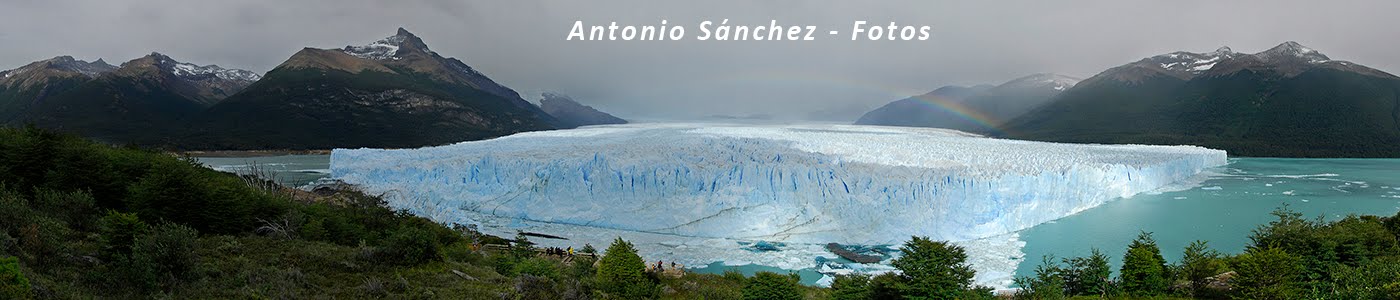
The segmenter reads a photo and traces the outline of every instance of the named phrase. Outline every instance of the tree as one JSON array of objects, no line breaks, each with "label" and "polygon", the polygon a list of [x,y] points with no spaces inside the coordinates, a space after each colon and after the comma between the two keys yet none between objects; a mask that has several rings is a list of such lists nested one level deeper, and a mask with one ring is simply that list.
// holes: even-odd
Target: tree
[{"label": "tree", "polygon": [[1220,274],[1225,267],[1220,259],[1220,253],[1209,248],[1206,241],[1200,240],[1196,240],[1184,249],[1182,260],[1180,264],[1180,278],[1190,283],[1188,291],[1190,296],[1202,296],[1206,294],[1206,288],[1209,283],[1207,279],[1213,276]]},{"label": "tree", "polygon": [[1110,294],[1113,283],[1110,279],[1112,275],[1107,256],[1095,248],[1091,250],[1090,256],[1064,259],[1065,269],[1063,270],[1066,295],[1076,296],[1080,295],[1091,296],[1104,296]]},{"label": "tree", "polygon": [[103,253],[109,258],[118,255],[126,256],[130,255],[132,247],[137,237],[143,235],[148,230],[149,226],[140,220],[136,214],[130,213],[122,213],[114,211],[109,211],[97,221],[97,225],[99,233],[99,239],[103,249]]},{"label": "tree", "polygon": [[1043,300],[1066,299],[1065,290],[1065,270],[1055,263],[1052,256],[1046,256],[1042,258],[1042,263],[1037,266],[1034,277],[1018,277],[1014,279],[1014,283],[1021,288],[1015,293],[1014,298],[1019,299],[1032,299]]},{"label": "tree", "polygon": [[627,298],[644,298],[653,295],[652,283],[645,273],[645,264],[641,257],[637,255],[635,248],[631,243],[625,241],[619,237],[605,250],[604,255],[599,263],[597,278],[599,284],[603,291],[612,295]]},{"label": "tree", "polygon": [[836,275],[831,284],[831,299],[838,300],[858,300],[873,299],[873,293],[871,279],[870,275],[860,274],[847,274],[845,275]]},{"label": "tree", "polygon": [[403,226],[390,234],[384,241],[384,249],[386,254],[396,262],[405,265],[415,265],[440,260],[443,252],[439,243],[432,233],[425,229],[414,226]]},{"label": "tree", "polygon": [[0,258],[0,298],[9,299],[26,299],[30,297],[31,291],[31,285],[21,270],[18,259],[15,257],[5,256]]},{"label": "tree", "polygon": [[793,277],[765,271],[757,273],[752,279],[748,280],[743,288],[743,298],[746,300],[793,300],[802,299],[800,292],[799,283]]},{"label": "tree", "polygon": [[1124,262],[1120,272],[1120,281],[1124,291],[1134,296],[1153,296],[1161,294],[1168,287],[1167,268],[1165,260],[1161,255],[1160,251],[1150,233],[1143,231],[1130,245],[1124,257]]},{"label": "tree", "polygon": [[522,232],[518,232],[511,245],[512,254],[519,258],[526,258],[535,256],[534,243],[528,240],[528,237]]},{"label": "tree", "polygon": [[1280,248],[1271,248],[1264,249],[1253,248],[1233,259],[1232,267],[1238,274],[1231,280],[1231,284],[1238,297],[1246,299],[1295,299],[1301,297],[1298,279],[1304,267],[1298,257],[1292,255]]},{"label": "tree", "polygon": [[982,288],[972,288],[972,282],[975,272],[966,262],[967,256],[963,248],[941,241],[933,241],[925,237],[914,236],[901,247],[902,256],[892,261],[892,265],[901,271],[902,284],[898,285],[900,292],[905,298],[916,299],[941,299],[968,298],[979,293],[990,297],[990,289]]}]

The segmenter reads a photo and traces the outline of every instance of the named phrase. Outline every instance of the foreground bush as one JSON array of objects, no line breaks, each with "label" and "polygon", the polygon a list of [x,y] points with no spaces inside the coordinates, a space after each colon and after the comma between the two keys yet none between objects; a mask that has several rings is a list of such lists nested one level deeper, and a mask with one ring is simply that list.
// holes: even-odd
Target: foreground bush
[{"label": "foreground bush", "polygon": [[21,271],[18,259],[14,257],[5,256],[0,258],[0,298],[7,299],[26,299],[30,297],[31,289],[30,283]]},{"label": "foreground bush", "polygon": [[747,281],[743,289],[743,299],[748,300],[795,300],[802,299],[799,289],[799,281],[796,275],[786,276],[771,272],[758,272],[755,276]]},{"label": "foreground bush", "polygon": [[637,255],[636,250],[631,243],[618,238],[606,249],[599,263],[597,281],[602,291],[612,295],[627,298],[647,298],[654,296],[654,285],[644,272],[646,267],[641,257]]}]

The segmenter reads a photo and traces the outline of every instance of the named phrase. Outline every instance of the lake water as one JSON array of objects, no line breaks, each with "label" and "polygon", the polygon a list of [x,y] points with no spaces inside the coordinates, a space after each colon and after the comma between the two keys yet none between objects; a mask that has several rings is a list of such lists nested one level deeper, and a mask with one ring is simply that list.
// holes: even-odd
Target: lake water
[{"label": "lake water", "polygon": [[1284,204],[1310,218],[1340,219],[1349,214],[1394,215],[1400,208],[1400,159],[1312,159],[1232,158],[1228,166],[1216,170],[1203,182],[1188,190],[1139,195],[1110,203],[1022,231],[1019,238],[1026,242],[1025,258],[1017,268],[1017,276],[1030,276],[1045,254],[1060,257],[1088,255],[1095,247],[1110,257],[1115,270],[1119,267],[1127,245],[1141,230],[1151,232],[1168,261],[1175,262],[1180,258],[1182,249],[1195,239],[1206,240],[1212,248],[1228,253],[1238,253],[1244,250],[1251,230],[1274,219],[1269,213]]},{"label": "lake water", "polygon": [[322,178],[329,176],[329,155],[284,155],[280,156],[232,157],[195,157],[198,161],[213,169],[226,172],[235,172],[241,174],[246,174],[253,169],[259,169],[269,172],[274,175],[270,179],[284,185],[295,187],[305,185]]},{"label": "lake water", "polygon": [[[1085,256],[1095,247],[1109,256],[1116,271],[1127,246],[1140,230],[1152,232],[1167,259],[1174,262],[1180,257],[1182,248],[1195,239],[1207,240],[1212,248],[1228,253],[1237,253],[1243,250],[1252,229],[1273,219],[1269,212],[1285,204],[1311,218],[1320,216],[1330,221],[1352,214],[1393,215],[1400,210],[1400,159],[1310,159],[1232,158],[1230,164],[1198,177],[1202,181],[1185,184],[1178,190],[1139,195],[1113,202],[1019,232],[1019,239],[1025,242],[1024,257],[1005,257],[1016,265],[1016,275],[1029,276],[1045,254],[1060,257]],[[298,187],[329,175],[329,155],[288,155],[258,157],[204,157],[198,159],[212,168],[225,171],[246,172],[249,165],[257,165],[276,174],[276,182]],[[731,267],[747,274],[759,271],[782,271],[776,268],[758,265],[726,266],[717,263],[691,270],[718,274]],[[809,285],[822,276],[809,268],[798,272]]]}]

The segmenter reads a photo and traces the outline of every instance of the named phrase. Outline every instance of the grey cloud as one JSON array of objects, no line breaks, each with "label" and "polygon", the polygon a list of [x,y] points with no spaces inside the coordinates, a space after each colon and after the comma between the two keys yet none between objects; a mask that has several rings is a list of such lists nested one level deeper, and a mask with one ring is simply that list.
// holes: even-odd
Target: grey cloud
[{"label": "grey cloud", "polygon": [[[1031,73],[1054,72],[1083,77],[1145,56],[1179,50],[1206,51],[1228,45],[1238,51],[1255,52],[1293,39],[1332,56],[1389,71],[1400,71],[1400,56],[1394,56],[1400,22],[1389,15],[1400,9],[1396,1],[911,1],[673,1],[383,1],[379,0],[119,1],[8,1],[1,5],[0,68],[6,69],[58,55],[122,62],[156,50],[188,62],[268,71],[302,47],[330,48],[371,42],[402,26],[422,37],[437,53],[457,57],[534,101],[542,91],[561,91],[602,110],[633,118],[686,118],[711,114],[803,116],[815,111],[869,107],[950,84],[997,83]],[[625,42],[563,41],[572,22],[654,25],[663,19],[687,26],[687,37],[698,34],[696,23],[728,18],[732,24],[762,25],[772,19],[788,25],[815,25],[843,32],[841,37],[821,35],[822,40],[806,42],[706,41]],[[846,39],[854,20],[934,26],[929,41],[850,41]]]}]

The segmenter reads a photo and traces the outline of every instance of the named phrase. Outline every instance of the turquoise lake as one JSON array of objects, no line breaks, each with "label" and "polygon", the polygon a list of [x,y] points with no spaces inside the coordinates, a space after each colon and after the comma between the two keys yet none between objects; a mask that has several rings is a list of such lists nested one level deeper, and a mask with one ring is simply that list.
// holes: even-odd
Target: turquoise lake
[{"label": "turquoise lake", "polygon": [[1400,159],[1316,159],[1232,158],[1229,165],[1214,170],[1207,180],[1189,190],[1138,195],[1116,201],[1022,231],[1019,238],[1026,242],[1024,261],[1018,265],[1017,276],[1030,276],[1045,254],[1060,257],[1087,256],[1094,247],[1109,256],[1115,270],[1119,267],[1127,245],[1141,231],[1152,232],[1165,257],[1173,263],[1180,258],[1182,249],[1194,240],[1206,240],[1213,249],[1228,253],[1238,253],[1244,250],[1251,230],[1274,219],[1270,212],[1285,205],[1309,218],[1321,217],[1327,220],[1337,220],[1350,214],[1395,215],[1400,209]]}]

